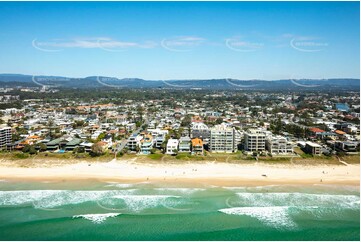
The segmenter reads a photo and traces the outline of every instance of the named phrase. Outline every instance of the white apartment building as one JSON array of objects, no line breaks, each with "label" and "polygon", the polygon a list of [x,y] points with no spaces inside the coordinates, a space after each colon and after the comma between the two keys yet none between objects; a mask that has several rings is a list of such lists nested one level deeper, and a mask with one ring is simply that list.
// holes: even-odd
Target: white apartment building
[{"label": "white apartment building", "polygon": [[0,125],[0,149],[6,149],[7,144],[11,144],[12,139],[11,128],[6,126],[2,127]]},{"label": "white apartment building", "polygon": [[250,129],[249,131],[244,134],[245,143],[245,147],[244,147],[246,151],[255,152],[260,152],[265,151],[266,138],[266,134],[264,131],[255,129]]},{"label": "white apartment building", "polygon": [[200,138],[204,140],[210,138],[210,128],[209,130],[208,126],[201,122],[192,122],[191,127],[191,138]]},{"label": "white apartment building", "polygon": [[266,146],[268,151],[272,154],[278,155],[279,154],[283,154],[288,155],[293,154],[293,146],[292,142],[286,141],[288,140],[284,137],[280,136],[269,136],[266,140]]},{"label": "white apartment building", "polygon": [[142,138],[142,136],[140,135],[134,134],[128,138],[127,143],[127,148],[132,151],[136,151],[136,148],[140,146],[140,142]]},{"label": "white apartment building", "polygon": [[230,153],[236,151],[235,136],[235,129],[227,126],[223,124],[211,128],[210,133],[210,137],[209,148],[210,152],[223,152]]},{"label": "white apartment building", "polygon": [[190,153],[191,151],[191,139],[188,137],[181,137],[179,141],[179,152],[186,152]]},{"label": "white apartment building", "polygon": [[169,139],[167,143],[166,152],[166,154],[169,154],[172,155],[177,153],[174,151],[178,150],[178,146],[179,142],[177,139]]},{"label": "white apartment building", "polygon": [[310,142],[306,142],[304,150],[306,153],[314,155],[321,155],[322,153],[322,148],[319,144],[312,142],[308,141]]}]

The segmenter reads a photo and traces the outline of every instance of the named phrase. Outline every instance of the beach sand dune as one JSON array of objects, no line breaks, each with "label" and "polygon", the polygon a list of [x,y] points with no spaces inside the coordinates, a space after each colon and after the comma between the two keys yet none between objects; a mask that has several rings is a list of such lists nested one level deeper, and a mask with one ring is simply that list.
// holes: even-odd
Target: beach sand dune
[{"label": "beach sand dune", "polygon": [[70,179],[68,180],[87,179],[109,180],[133,182],[146,181],[188,182],[205,182],[209,184],[220,185],[235,185],[239,184],[246,185],[279,184],[346,184],[359,185],[360,177],[360,164],[346,165],[285,165],[279,164],[275,165],[258,163],[252,164],[205,163],[201,164],[145,164],[136,163],[132,161],[118,161],[114,160],[110,162],[89,163],[85,162],[78,162],[74,164],[67,164],[62,166],[46,167],[17,167],[6,164],[0,164],[0,179],[37,180],[47,180],[51,179],[58,180]]}]

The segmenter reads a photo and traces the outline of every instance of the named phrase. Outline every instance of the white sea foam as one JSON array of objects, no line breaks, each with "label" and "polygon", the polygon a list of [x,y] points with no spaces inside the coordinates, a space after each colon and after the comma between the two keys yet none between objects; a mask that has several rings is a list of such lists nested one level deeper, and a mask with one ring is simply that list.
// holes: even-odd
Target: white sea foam
[{"label": "white sea foam", "polygon": [[62,190],[24,190],[22,191],[0,191],[0,206],[5,206],[32,205],[36,208],[53,208],[65,205],[74,204],[80,204],[86,202],[96,201],[100,201],[103,199],[117,195],[133,194],[136,190],[114,190],[92,191],[84,191]]},{"label": "white sea foam", "polygon": [[285,206],[274,206],[272,207],[238,207],[222,209],[219,210],[220,212],[231,215],[243,215],[252,217],[257,219],[263,223],[269,226],[279,229],[293,229],[297,227],[296,223],[292,220],[288,213],[289,207]]},{"label": "white sea foam", "polygon": [[111,187],[124,188],[130,188],[134,186],[133,184],[126,184],[116,183],[112,183],[105,186],[107,187]]},{"label": "white sea foam", "polygon": [[359,209],[359,205],[360,197],[355,195],[342,195],[320,194],[298,193],[249,193],[246,192],[242,193],[236,193],[239,199],[233,199],[230,203],[234,206],[250,206],[248,205],[264,207],[279,206],[292,206],[296,207],[309,206],[332,207],[344,208],[355,209]]},{"label": "white sea foam", "polygon": [[253,187],[237,186],[229,187],[225,186],[221,187],[227,190],[238,192],[246,192],[251,191],[255,192],[260,191],[268,191],[270,189],[277,189],[282,187],[278,185],[266,185],[262,186],[251,186]]},{"label": "white sea foam", "polygon": [[189,195],[193,194],[197,192],[205,191],[207,189],[199,188],[156,188],[153,190],[155,190],[161,193],[174,193],[182,195]]},{"label": "white sea foam", "polygon": [[[144,209],[155,208],[161,205],[166,205],[167,207],[174,206],[181,204],[181,201],[176,198],[180,198],[180,196],[166,195],[115,195],[117,196],[113,196],[113,198],[121,199],[125,204],[127,209],[128,209],[134,212],[138,212],[144,210]],[[169,198],[175,198],[178,200],[169,200]]]},{"label": "white sea foam", "polygon": [[115,217],[121,214],[119,213],[106,213],[104,214],[93,214],[77,215],[73,216],[73,219],[78,218],[84,218],[84,219],[92,221],[94,223],[99,224],[103,222],[108,218]]}]

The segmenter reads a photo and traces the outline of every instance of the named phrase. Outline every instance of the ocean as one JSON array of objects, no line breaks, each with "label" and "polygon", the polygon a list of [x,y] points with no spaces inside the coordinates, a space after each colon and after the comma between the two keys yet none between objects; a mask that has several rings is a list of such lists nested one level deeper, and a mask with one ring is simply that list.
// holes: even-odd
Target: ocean
[{"label": "ocean", "polygon": [[0,240],[177,240],[336,240],[360,240],[360,194],[358,186],[311,185],[305,186],[284,185],[245,187],[227,187],[198,184],[153,183],[149,182],[130,184],[111,182],[85,181],[33,182],[19,182],[0,180]]}]

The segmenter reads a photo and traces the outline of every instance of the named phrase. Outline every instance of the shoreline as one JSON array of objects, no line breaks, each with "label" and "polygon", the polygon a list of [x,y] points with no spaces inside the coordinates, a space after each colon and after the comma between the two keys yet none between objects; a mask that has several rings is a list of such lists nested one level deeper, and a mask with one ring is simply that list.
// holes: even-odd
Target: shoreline
[{"label": "shoreline", "polygon": [[199,183],[211,185],[226,185],[230,186],[245,185],[249,186],[266,185],[311,185],[315,184],[338,185],[360,185],[360,164],[340,165],[311,165],[261,164],[257,163],[253,164],[205,163],[161,164],[163,163],[153,164],[137,163],[130,161],[118,161],[114,160],[106,163],[102,162],[92,163],[81,161],[77,163],[58,166],[25,168],[27,167],[15,167],[8,164],[0,164],[0,180],[17,181],[77,181],[94,180],[108,182],[123,182],[127,183],[148,182],[181,183]]}]

